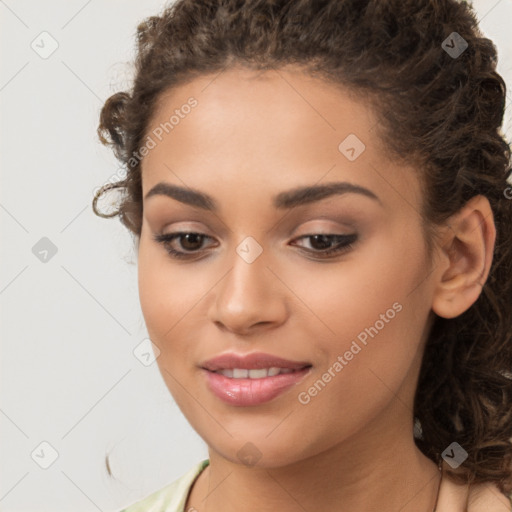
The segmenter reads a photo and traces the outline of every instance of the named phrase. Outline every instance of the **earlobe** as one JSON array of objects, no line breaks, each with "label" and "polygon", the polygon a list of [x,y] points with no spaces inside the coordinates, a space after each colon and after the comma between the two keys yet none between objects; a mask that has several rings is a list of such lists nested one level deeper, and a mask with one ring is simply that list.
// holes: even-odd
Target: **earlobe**
[{"label": "earlobe", "polygon": [[437,265],[438,269],[432,307],[433,311],[438,315],[445,318],[453,318],[458,316],[468,309],[478,298],[489,273],[493,256],[496,233],[493,214],[488,200],[485,196],[477,195],[470,199],[459,212],[453,215],[446,221],[445,234],[440,248],[441,260]]}]

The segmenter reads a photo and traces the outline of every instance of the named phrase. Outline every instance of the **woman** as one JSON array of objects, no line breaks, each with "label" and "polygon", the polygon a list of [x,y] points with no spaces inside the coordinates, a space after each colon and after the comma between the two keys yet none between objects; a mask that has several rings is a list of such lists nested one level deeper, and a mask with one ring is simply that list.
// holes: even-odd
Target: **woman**
[{"label": "woman", "polygon": [[[150,338],[159,351],[158,364],[166,385],[189,422],[208,445],[209,457],[175,481],[125,511],[297,511],[302,510],[438,512],[511,510],[512,472],[512,419],[511,266],[512,205],[509,199],[510,149],[501,132],[506,85],[496,71],[496,48],[479,32],[472,8],[454,0],[221,0],[182,0],[139,25],[136,73],[132,90],[112,95],[103,107],[98,132],[103,143],[111,145],[128,172],[124,181],[105,186],[94,199],[95,212],[106,217],[117,215],[134,236],[137,249],[141,306]],[[116,213],[100,214],[95,205],[102,192],[116,188],[126,192]]]}]

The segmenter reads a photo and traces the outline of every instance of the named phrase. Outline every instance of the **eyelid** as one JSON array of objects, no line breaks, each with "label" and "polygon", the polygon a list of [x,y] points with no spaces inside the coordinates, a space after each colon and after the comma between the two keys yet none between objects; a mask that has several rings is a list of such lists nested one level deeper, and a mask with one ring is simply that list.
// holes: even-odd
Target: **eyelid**
[{"label": "eyelid", "polygon": [[[286,236],[294,240],[299,237],[318,235],[351,235],[356,231],[360,231],[356,227],[354,222],[349,222],[333,221],[332,216],[328,215],[318,216],[314,219],[301,223]],[[166,224],[162,229],[157,231],[162,235],[168,235],[182,233],[196,233],[201,235],[210,240],[218,239],[218,236],[211,234],[213,232],[202,223],[193,221],[189,222],[177,222],[170,224]],[[279,229],[279,237],[284,236],[285,229]],[[163,231],[171,225],[172,225],[171,231]],[[267,231],[269,232],[273,231],[274,227]],[[225,233],[220,233],[221,238]],[[317,223],[321,223],[320,227]],[[278,237],[276,232],[276,238]]]},{"label": "eyelid", "polygon": [[296,228],[292,232],[291,236],[295,237],[298,236],[318,234],[333,235],[351,234],[356,230],[356,226],[354,222],[349,222],[333,221],[331,216],[325,216],[325,219],[320,218],[302,223]]}]

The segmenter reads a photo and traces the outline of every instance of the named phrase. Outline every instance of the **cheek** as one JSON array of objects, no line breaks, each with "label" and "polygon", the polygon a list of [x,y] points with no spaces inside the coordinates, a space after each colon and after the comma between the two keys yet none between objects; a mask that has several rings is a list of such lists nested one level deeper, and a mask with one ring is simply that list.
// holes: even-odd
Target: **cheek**
[{"label": "cheek", "polygon": [[[318,341],[314,352],[322,365],[306,384],[310,385],[318,379],[329,382],[321,391],[313,401],[318,411],[329,406],[329,402],[350,404],[350,411],[364,414],[397,391],[416,360],[430,309],[424,289],[421,285],[428,273],[422,240],[415,230],[408,239],[407,248],[398,244],[400,240],[378,239],[355,257],[339,265],[335,271],[324,266],[307,273],[294,290],[298,295],[306,297],[309,308],[315,313],[316,319],[305,326],[305,338]],[[330,370],[336,377],[324,374]],[[307,386],[302,386],[300,391],[304,391]]]},{"label": "cheek", "polygon": [[325,334],[326,339],[350,341],[361,332],[374,327],[381,333],[393,331],[397,327],[421,322],[423,318],[416,317],[410,310],[426,309],[426,290],[421,286],[428,274],[422,238],[415,227],[404,226],[395,230],[397,237],[389,232],[374,236],[361,248],[339,263],[320,265],[310,265],[300,271],[300,278],[291,271],[285,275],[284,280],[293,283],[294,293],[303,299],[318,321],[314,321],[314,327]]},{"label": "cheek", "polygon": [[165,251],[159,246],[142,236],[139,249],[138,262],[138,280],[139,296],[141,307],[148,331],[159,343],[165,343],[167,339],[172,339],[176,324],[187,315],[190,310],[200,299],[202,295],[200,282],[191,281],[193,275],[180,271],[179,265],[172,265]]},{"label": "cheek", "polygon": [[176,402],[186,408],[190,397],[183,389],[180,383],[188,382],[186,387],[190,387],[190,379],[194,372],[199,371],[195,366],[203,355],[197,351],[201,340],[207,337],[204,333],[208,323],[206,319],[205,301],[209,292],[219,278],[210,274],[207,270],[202,271],[197,270],[191,271],[189,267],[174,263],[163,249],[148,238],[141,236],[138,259],[138,285],[141,308],[150,339],[159,348],[160,352],[157,362],[163,377]]},{"label": "cheek", "polygon": [[187,411],[190,406],[190,398],[183,389],[181,383],[186,381],[191,368],[183,363],[193,361],[193,356],[191,352],[193,348],[188,334],[191,326],[187,322],[193,313],[191,309],[199,300],[201,295],[196,285],[190,283],[190,275],[185,283],[184,278],[176,265],[172,270],[168,258],[164,252],[141,238],[138,260],[138,277],[139,299],[148,334],[153,343],[158,347],[160,353],[156,361],[163,379],[172,396],[180,408]]}]

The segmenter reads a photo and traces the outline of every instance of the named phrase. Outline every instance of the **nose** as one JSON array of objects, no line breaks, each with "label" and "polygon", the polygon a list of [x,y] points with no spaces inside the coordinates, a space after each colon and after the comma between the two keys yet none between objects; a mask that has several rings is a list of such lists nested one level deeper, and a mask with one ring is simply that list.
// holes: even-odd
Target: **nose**
[{"label": "nose", "polygon": [[223,330],[243,335],[251,334],[263,330],[275,328],[285,322],[288,312],[288,300],[287,293],[288,289],[279,278],[277,271],[268,266],[268,260],[264,250],[254,261],[250,262],[235,252],[233,258],[231,268],[213,289],[214,296],[208,311],[208,318]]}]

